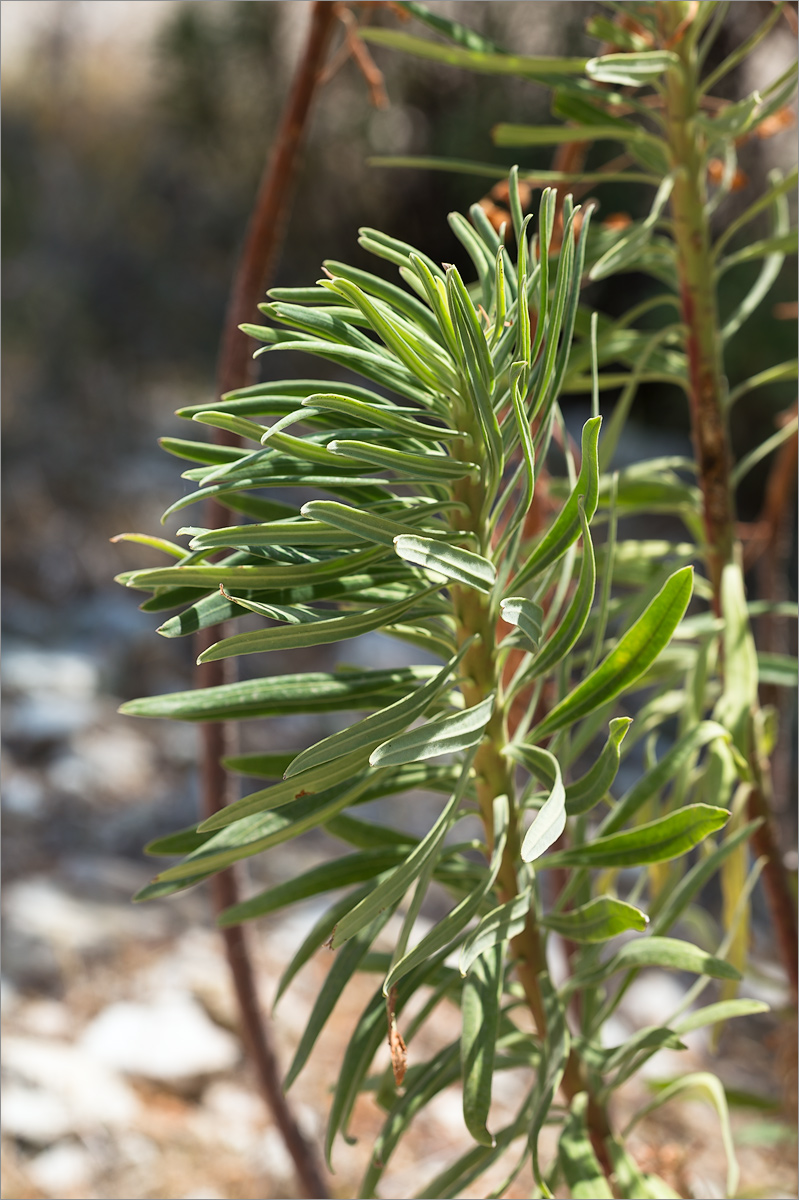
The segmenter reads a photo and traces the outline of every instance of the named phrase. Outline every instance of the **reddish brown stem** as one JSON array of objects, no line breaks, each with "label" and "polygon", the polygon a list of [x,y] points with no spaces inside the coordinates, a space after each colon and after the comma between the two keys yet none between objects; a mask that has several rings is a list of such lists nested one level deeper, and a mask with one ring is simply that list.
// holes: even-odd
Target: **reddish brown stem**
[{"label": "reddish brown stem", "polygon": [[[307,41],[299,63],[270,158],[261,180],[230,295],[218,361],[217,384],[220,394],[248,384],[252,376],[252,346],[237,326],[253,317],[259,297],[263,294],[282,241],[309,113],[323,67],[335,21],[334,4],[317,1],[313,8]],[[313,1200],[329,1195],[315,1146],[306,1140],[286,1102],[268,1025],[258,999],[256,980],[244,929],[240,926],[223,930],[226,953],[239,1008],[242,1036],[257,1074],[259,1088],[293,1160],[304,1194]],[[229,781],[220,760],[230,750],[234,735],[231,727],[217,722],[203,727],[202,804],[205,819],[221,809],[232,798]],[[231,869],[214,876],[211,886],[214,909],[218,913],[239,901],[237,878]],[[197,687],[214,687],[233,680],[232,659],[200,665],[197,674]],[[207,506],[207,525],[214,529],[230,523],[232,514],[222,505],[211,499]],[[224,637],[224,626],[215,626],[197,636],[199,651]],[[213,431],[218,444],[236,445],[239,439],[224,431]]]},{"label": "reddish brown stem", "polygon": [[795,903],[782,862],[780,851],[776,840],[769,805],[760,787],[755,787],[750,794],[748,805],[750,819],[761,818],[762,822],[750,839],[753,854],[758,857],[765,857],[767,861],[762,878],[780,949],[780,954],[788,976],[792,1004],[795,1008],[799,1002],[799,965],[797,961],[797,947],[799,940]]}]

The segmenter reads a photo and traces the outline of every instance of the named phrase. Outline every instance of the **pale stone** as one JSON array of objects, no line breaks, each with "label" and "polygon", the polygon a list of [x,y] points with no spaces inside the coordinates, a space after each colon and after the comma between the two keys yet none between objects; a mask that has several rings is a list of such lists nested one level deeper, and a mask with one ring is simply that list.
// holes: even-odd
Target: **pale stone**
[{"label": "pale stone", "polygon": [[93,1176],[93,1165],[91,1157],[83,1146],[73,1143],[64,1143],[52,1147],[35,1157],[27,1166],[27,1174],[38,1190],[48,1196],[59,1197],[78,1192],[83,1196]]},{"label": "pale stone", "polygon": [[233,1068],[239,1060],[240,1048],[237,1039],[213,1023],[192,997],[186,994],[175,993],[149,1003],[120,1002],[110,1005],[91,1022],[81,1038],[81,1046],[101,1063],[130,1075],[176,1085]]},{"label": "pale stone", "polygon": [[[21,1126],[26,1120],[33,1129],[37,1118],[29,1117],[30,1107],[40,1105],[50,1125],[48,1137],[29,1137],[35,1141],[51,1141],[65,1133],[91,1131],[99,1126],[128,1127],[139,1113],[139,1102],[134,1092],[122,1078],[89,1055],[82,1047],[55,1040],[7,1035],[3,1043],[3,1069],[25,1085],[13,1106],[8,1106],[5,1092],[1,1116],[4,1128],[9,1121],[8,1133],[25,1138]],[[8,1085],[9,1090],[18,1086],[16,1081]],[[44,1116],[40,1122],[44,1133]]]}]

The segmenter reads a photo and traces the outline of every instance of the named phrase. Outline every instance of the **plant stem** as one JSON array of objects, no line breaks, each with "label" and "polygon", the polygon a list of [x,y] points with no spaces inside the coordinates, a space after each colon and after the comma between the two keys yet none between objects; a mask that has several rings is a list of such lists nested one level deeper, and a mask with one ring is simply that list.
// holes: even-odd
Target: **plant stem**
[{"label": "plant stem", "polygon": [[[683,321],[686,327],[691,423],[699,483],[702,494],[706,544],[706,559],[716,615],[721,615],[721,577],[725,565],[741,561],[731,475],[731,456],[728,423],[723,406],[723,380],[722,357],[709,221],[705,206],[705,164],[697,134],[698,78],[694,38],[677,34],[685,19],[685,6],[677,0],[664,0],[660,8],[666,38],[680,60],[666,75],[666,130],[675,176],[671,204],[678,255]],[[764,885],[784,965],[796,1004],[796,918],[790,889],[771,827],[771,817],[765,795],[757,789],[753,794],[753,809],[765,821],[751,841],[754,853],[765,853]]]},{"label": "plant stem", "polygon": [[[237,326],[251,318],[264,291],[282,241],[292,190],[299,164],[303,137],[336,20],[335,5],[317,0],[313,7],[307,41],[299,63],[270,158],[263,174],[230,295],[217,368],[217,391],[221,394],[250,383],[254,364],[249,341]],[[267,1020],[258,1000],[256,979],[243,927],[236,926],[223,929],[224,944],[239,1009],[242,1035],[256,1071],[259,1088],[290,1153],[306,1197],[319,1200],[329,1195],[315,1147],[303,1135],[285,1099]],[[224,807],[232,799],[230,781],[219,760],[232,749],[232,726],[212,722],[203,727],[202,780],[202,806],[205,819]],[[217,913],[239,901],[237,876],[230,868],[212,879],[212,901]],[[233,658],[200,665],[197,670],[196,686],[203,689],[233,681]],[[206,523],[210,529],[231,524],[231,512],[212,498],[207,504]],[[215,626],[198,637],[198,652],[225,636],[224,626]],[[240,439],[226,431],[213,430],[217,444],[238,445]]]},{"label": "plant stem", "polygon": [[[489,855],[493,845],[493,800],[507,794],[509,805],[509,831],[495,889],[500,903],[506,903],[519,894],[517,864],[520,860],[521,839],[512,765],[502,752],[508,741],[508,714],[497,704],[475,758],[476,790]],[[477,634],[462,661],[462,689],[467,709],[499,690],[502,672],[497,659],[496,635],[498,619],[489,598],[468,587],[451,586],[458,646]],[[546,1038],[547,1020],[538,978],[548,967],[536,917],[535,904],[531,904],[523,930],[510,941],[510,952],[540,1039]],[[593,1096],[579,1056],[571,1049],[560,1087],[569,1101],[580,1092],[588,1092],[587,1125],[594,1151],[607,1178],[614,1173],[605,1140],[612,1134],[605,1109]],[[453,510],[452,527],[476,535],[482,553],[490,557],[490,535],[479,515],[485,511],[483,487],[465,479],[456,483],[452,494],[469,512],[464,521],[461,510]],[[454,444],[453,453],[462,453],[467,462],[479,453],[477,439]],[[462,429],[466,423],[462,416],[455,418]]]},{"label": "plant stem", "polygon": [[[733,560],[736,539],[729,436],[723,405],[723,386],[719,326],[709,225],[705,209],[705,164],[698,144],[695,121],[698,114],[698,84],[693,40],[682,37],[673,48],[681,59],[666,75],[666,110],[667,134],[676,176],[671,201],[678,255],[683,321],[686,327],[691,423],[699,482],[702,493],[708,569],[716,612],[719,616],[722,567]],[[684,19],[684,6],[671,0],[662,6],[668,33],[672,35]]]}]

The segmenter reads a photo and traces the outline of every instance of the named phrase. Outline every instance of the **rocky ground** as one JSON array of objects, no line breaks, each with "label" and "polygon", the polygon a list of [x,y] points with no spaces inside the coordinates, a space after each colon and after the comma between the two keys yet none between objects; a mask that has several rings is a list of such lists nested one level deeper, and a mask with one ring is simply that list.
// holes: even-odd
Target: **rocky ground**
[{"label": "rocky ground", "polygon": [[[220,946],[202,892],[189,892],[161,903],[134,907],[129,897],[152,873],[138,848],[149,836],[191,821],[195,786],[191,767],[196,730],[122,719],[110,692],[116,674],[114,655],[77,648],[50,652],[18,639],[6,647],[6,710],[3,1049],[3,1197],[10,1198],[214,1198],[285,1197],[297,1195],[291,1164],[255,1090],[236,1035],[236,1014]],[[715,1058],[703,1033],[691,1034],[688,1053],[663,1052],[651,1063],[650,1077],[663,1078],[708,1067],[719,1072],[729,1087],[763,1097],[762,1107],[736,1107],[732,1118],[742,1174],[739,1197],[795,1197],[795,1142],[784,1098],[796,1090],[790,1036],[777,1016],[740,1021],[727,1031]],[[639,1126],[632,1144],[641,1164],[666,1176],[682,1195],[710,1199],[726,1195],[716,1119],[710,1107],[696,1101],[672,1105]],[[385,1197],[407,1197],[467,1147],[456,1092],[442,1093],[393,1158],[381,1191]],[[291,1094],[299,1120],[311,1138],[320,1136],[344,1043],[376,981],[366,976],[351,985]],[[252,936],[264,1005],[270,1006],[276,980],[320,908],[312,902],[256,926]],[[280,1062],[288,1065],[331,959],[324,950],[301,973],[272,1018]],[[610,1038],[667,1017],[684,986],[676,978],[648,972],[631,988]],[[356,1146],[336,1145],[331,1195],[353,1196],[381,1115],[368,1095],[355,1110]],[[761,996],[780,1009],[786,992],[762,942],[756,977],[746,980],[745,994]],[[525,1081],[509,1072],[496,1091],[497,1118],[518,1104]],[[417,1044],[420,1053],[450,1039],[452,1014],[443,1011]],[[266,867],[275,881],[299,869],[299,851],[285,848]],[[647,1084],[643,1080],[619,1096],[617,1117],[622,1121],[645,1101]],[[529,1196],[530,1180],[520,1176],[509,1196]],[[465,1196],[482,1195],[506,1173],[500,1172]],[[311,841],[304,853],[321,857],[325,843]]]}]

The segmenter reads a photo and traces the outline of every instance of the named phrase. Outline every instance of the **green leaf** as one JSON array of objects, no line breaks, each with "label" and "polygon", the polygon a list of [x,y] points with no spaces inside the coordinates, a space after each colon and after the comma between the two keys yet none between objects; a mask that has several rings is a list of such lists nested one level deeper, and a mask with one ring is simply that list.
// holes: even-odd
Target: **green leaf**
[{"label": "green leaf", "polygon": [[[329,1165],[335,1135],[347,1124],[371,1061],[386,1035],[386,1005],[382,990],[378,988],[359,1018],[343,1058],[329,1115],[325,1146],[326,1159]],[[441,972],[441,958],[423,964],[398,984],[394,1012],[399,1016],[408,1000]]]},{"label": "green leaf", "polygon": [[384,993],[388,994],[393,985],[419,963],[433,957],[445,946],[451,946],[470,922],[494,887],[501,865],[507,839],[509,816],[508,797],[502,794],[493,800],[493,848],[489,870],[485,873],[479,886],[471,889],[456,907],[452,910],[427,933],[414,948],[393,964],[384,983]]},{"label": "green leaf", "polygon": [[159,568],[133,572],[126,580],[127,587],[147,589],[164,586],[187,586],[217,590],[221,586],[260,590],[299,586],[319,583],[355,573],[361,567],[371,563],[384,552],[379,548],[372,548],[325,561],[285,566],[281,565],[257,566],[200,566]]},{"label": "green leaf", "polygon": [[196,689],[133,700],[121,705],[119,711],[124,715],[197,721],[216,721],[304,713],[319,713],[343,710],[363,710],[385,705],[406,694],[408,687],[437,673],[436,667],[413,667],[379,671],[317,672],[261,678],[203,689]]},{"label": "green leaf", "polygon": [[465,976],[476,959],[501,942],[512,939],[524,929],[532,902],[531,890],[528,888],[509,901],[493,909],[482,918],[462,946],[459,961],[459,968],[461,975]]},{"label": "green leaf", "polygon": [[651,1175],[642,1175],[635,1161],[614,1137],[604,1139],[613,1167],[616,1185],[618,1192],[631,1200],[680,1200],[679,1194],[675,1192],[658,1177]]},{"label": "green leaf", "polygon": [[328,762],[359,749],[369,748],[370,752],[392,735],[402,730],[425,713],[446,687],[448,679],[459,664],[473,639],[469,639],[454,658],[433,678],[403,698],[346,729],[331,735],[299,754],[286,770],[286,779],[313,766]]},{"label": "green leaf", "polygon": [[149,535],[134,533],[122,533],[110,538],[111,543],[124,542],[129,542],[141,544],[162,551],[175,558],[182,559],[186,557],[186,549],[177,544],[162,538]]},{"label": "green leaf", "polygon": [[769,1011],[769,1005],[761,1001],[749,999],[735,999],[715,1003],[698,1010],[692,1012],[686,1017],[674,1024],[674,1031],[681,1035],[706,1026],[721,1023],[739,1016],[749,1016]]},{"label": "green leaf", "polygon": [[726,809],[704,804],[694,804],[623,833],[612,833],[579,847],[553,853],[540,865],[550,867],[558,866],[607,868],[640,866],[646,863],[663,862],[679,857],[724,825],[731,816]]},{"label": "green leaf", "polygon": [[400,847],[387,850],[368,850],[324,862],[296,877],[267,889],[248,899],[225,909],[217,919],[218,926],[227,927],[265,915],[309,897],[374,878],[403,860],[406,850]]},{"label": "green leaf", "polygon": [[650,667],[667,644],[684,614],[691,596],[693,571],[691,567],[686,567],[671,575],[653,601],[605,659],[583,682],[552,710],[530,735],[530,740],[539,740],[576,721],[627,689]]},{"label": "green leaf", "polygon": [[397,407],[384,400],[379,403],[370,403],[336,393],[317,393],[302,401],[303,405],[338,412],[357,419],[360,423],[415,438],[428,438],[436,440],[460,436],[456,430],[423,423],[419,418],[430,415],[417,409]]},{"label": "green leaf", "polygon": [[496,54],[504,54],[503,50],[492,41],[460,23],[440,15],[415,0],[401,0],[397,7],[417,18],[436,32],[468,50]]},{"label": "green leaf", "polygon": [[338,952],[333,963],[326,976],[304,1028],[299,1044],[283,1084],[284,1091],[288,1091],[307,1061],[344,988],[358,969],[382,929],[392,915],[393,908],[388,908]]},{"label": "green leaf", "polygon": [[726,962],[707,953],[690,943],[675,939],[649,935],[628,942],[607,961],[577,973],[570,978],[562,990],[564,996],[600,983],[619,971],[653,966],[723,979],[740,979],[740,973]]},{"label": "green leaf", "polygon": [[367,897],[342,919],[335,932],[332,944],[335,949],[373,920],[377,913],[399,901],[407,889],[419,875],[428,861],[439,854],[445,836],[456,814],[467,788],[474,754],[469,754],[464,762],[459,782],[439,816],[425,837],[414,848],[403,863]]},{"label": "green leaf", "polygon": [[642,775],[624,795],[600,827],[600,835],[610,834],[621,827],[632,817],[690,762],[696,752],[704,746],[719,738],[729,741],[729,734],[722,725],[714,721],[705,721],[687,732],[658,762]]},{"label": "green leaf", "polygon": [[391,766],[420,761],[448,753],[458,753],[465,749],[477,746],[482,738],[484,729],[492,714],[494,699],[493,695],[471,708],[451,716],[444,716],[385,741],[372,752],[369,761],[372,766]]},{"label": "green leaf", "polygon": [[547,1020],[547,1036],[542,1040],[540,1065],[533,1095],[533,1110],[530,1123],[529,1139],[532,1155],[533,1177],[540,1188],[546,1188],[540,1170],[538,1145],[540,1133],[562,1079],[569,1057],[571,1040],[562,1003],[546,971],[537,976]]},{"label": "green leaf", "polygon": [[[333,501],[312,501],[303,505],[301,511],[303,515],[338,529],[357,534],[362,539],[376,542],[393,547],[396,536],[407,535],[413,536],[415,531],[412,524],[394,519],[390,519],[373,512],[369,512]],[[406,515],[415,519],[421,516],[432,515],[440,511],[441,506],[437,501],[429,504],[423,504],[404,510]]]},{"label": "green leaf", "polygon": [[575,646],[586,625],[594,597],[596,582],[596,566],[592,540],[585,514],[582,497],[578,497],[578,515],[582,531],[582,553],[580,571],[573,597],[554,634],[548,637],[524,677],[531,680],[551,671]]},{"label": "green leaf", "polygon": [[[392,604],[360,612],[295,625],[279,626],[235,635],[216,643],[200,655],[197,662],[202,663],[245,654],[323,645],[353,638],[390,624],[418,604],[421,599],[430,594],[430,588]],[[264,611],[256,603],[237,596],[229,596],[231,600],[255,612]]]},{"label": "green leaf", "polygon": [[672,890],[663,890],[650,906],[650,935],[659,935],[666,932],[679,918],[707,881],[713,878],[725,859],[747,840],[758,826],[758,822],[752,822],[727,837],[722,843],[694,865]]},{"label": "green leaf", "polygon": [[600,897],[567,912],[548,914],[541,919],[542,925],[573,941],[590,943],[606,941],[628,930],[644,931],[649,919],[642,911],[630,904],[611,897]]},{"label": "green leaf", "polygon": [[743,575],[738,563],[729,563],[723,567],[721,585],[721,604],[724,623],[723,643],[724,651],[724,681],[722,693],[714,709],[714,717],[731,732],[735,746],[742,754],[747,755],[747,728],[750,709],[757,704],[758,690],[758,661],[754,641],[749,624]]},{"label": "green leaf", "polygon": [[372,464],[382,469],[391,469],[402,475],[411,475],[414,481],[428,481],[432,482],[451,481],[477,472],[480,468],[474,463],[461,461],[446,455],[432,452],[422,455],[381,447],[357,440],[341,439],[328,443],[328,448],[334,455]]},{"label": "green leaf", "polygon": [[656,81],[668,70],[679,66],[680,61],[676,54],[668,49],[615,54],[609,54],[589,60],[585,67],[586,76],[596,81],[624,86],[638,87]]},{"label": "green leaf", "polygon": [[501,997],[504,979],[504,946],[500,943],[476,958],[462,988],[461,997],[462,1030],[461,1039],[461,1056],[463,1087],[463,1111],[465,1124],[476,1143],[492,1147],[496,1142],[486,1127],[491,1102],[492,1084],[495,1066],[494,1062]]},{"label": "green leaf", "polygon": [[522,78],[547,81],[554,77],[574,75],[581,75],[585,67],[586,60],[582,58],[535,57],[478,51],[461,46],[444,45],[398,31],[373,27],[365,27],[358,33],[368,42],[453,66],[464,67],[470,70],[495,75],[516,75]]},{"label": "green leaf", "polygon": [[517,626],[527,638],[534,648],[537,648],[542,636],[542,627],[544,616],[543,610],[540,604],[524,597],[508,597],[500,601],[501,615],[507,623]]},{"label": "green leaf", "polygon": [[356,802],[372,783],[371,776],[360,776],[351,782],[337,785],[296,799],[283,805],[276,811],[262,811],[262,804],[239,819],[228,814],[217,814],[220,825],[229,819],[231,823],[226,827],[214,826],[217,830],[202,847],[192,852],[180,863],[161,873],[157,882],[177,882],[191,878],[199,872],[215,872],[327,822],[350,804]]},{"label": "green leaf", "polygon": [[559,762],[547,751],[539,748],[527,747],[528,752],[545,759],[551,769],[554,779],[551,791],[526,833],[522,844],[521,855],[523,861],[529,863],[539,858],[556,842],[563,832],[566,822],[565,793]]},{"label": "green leaf", "polygon": [[582,461],[580,473],[568,500],[556,519],[541,539],[514,580],[514,586],[519,587],[557,561],[578,538],[582,529],[579,510],[579,498],[583,498],[586,522],[590,522],[596,510],[599,492],[598,460],[597,447],[602,417],[588,419],[583,428],[582,439]]},{"label": "green leaf", "polygon": [[576,1200],[612,1200],[614,1196],[592,1147],[586,1124],[586,1116],[589,1098],[587,1092],[580,1092],[572,1100],[570,1114],[563,1128],[558,1144],[558,1158],[571,1196]]},{"label": "green leaf", "polygon": [[616,241],[596,262],[589,273],[589,278],[594,281],[603,279],[623,270],[632,270],[636,268],[642,249],[647,245],[673,189],[674,183],[674,175],[668,175],[663,181],[658,190],[649,213],[643,221],[635,224],[627,233]]},{"label": "green leaf", "polygon": [[624,1137],[644,1117],[678,1095],[697,1094],[708,1100],[716,1110],[721,1127],[722,1141],[728,1162],[727,1185],[727,1194],[732,1197],[736,1194],[739,1176],[739,1171],[736,1159],[727,1103],[724,1087],[715,1075],[704,1072],[700,1072],[687,1075],[669,1084],[649,1103],[638,1109],[624,1131]]},{"label": "green leaf", "polygon": [[632,723],[631,717],[613,718],[609,724],[609,736],[594,766],[578,780],[566,787],[566,811],[569,816],[582,815],[591,810],[599,801],[603,799],[615,778],[619,768],[621,755],[621,744]]},{"label": "green leaf", "polygon": [[622,126],[614,124],[585,126],[558,125],[535,126],[503,123],[494,126],[492,130],[492,140],[496,146],[503,147],[549,146],[578,142],[582,143],[603,140],[621,141],[638,140],[641,136],[640,130],[633,126],[631,131]]},{"label": "green leaf", "polygon": [[485,593],[490,592],[496,580],[496,572],[492,563],[478,554],[425,537],[412,534],[394,537],[395,552],[404,560],[432,571],[450,580],[476,588]]},{"label": "green leaf", "polygon": [[362,887],[347,893],[324,911],[314,924],[298,948],[281,976],[275,996],[274,1007],[290,984],[302,968],[324,944],[328,941],[339,919],[375,887],[375,880],[370,880]]}]

